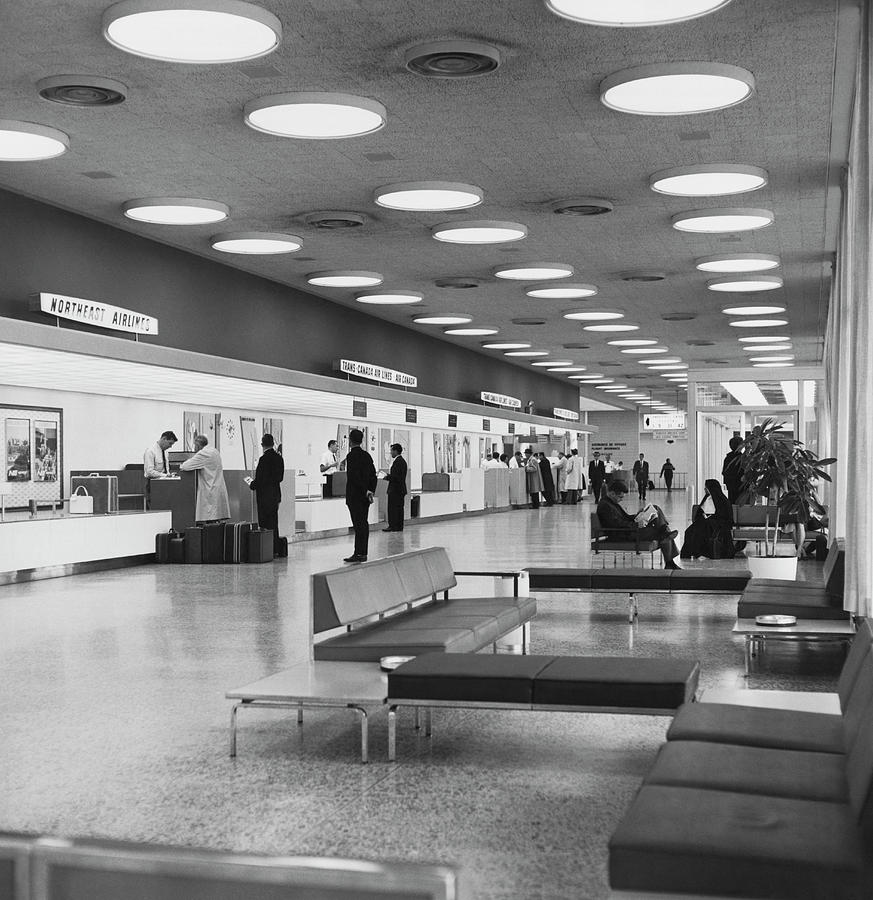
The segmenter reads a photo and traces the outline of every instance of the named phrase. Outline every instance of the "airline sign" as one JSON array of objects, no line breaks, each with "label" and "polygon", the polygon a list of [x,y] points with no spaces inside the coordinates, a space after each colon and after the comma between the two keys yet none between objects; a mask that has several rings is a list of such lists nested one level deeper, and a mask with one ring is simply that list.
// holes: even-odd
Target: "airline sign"
[{"label": "airline sign", "polygon": [[516,398],[491,392],[484,391],[480,393],[480,398],[483,403],[489,403],[495,405],[516,409],[520,409],[522,405],[521,400]]},{"label": "airline sign", "polygon": [[335,365],[336,369],[342,373],[387,384],[413,388],[417,386],[417,380],[415,376],[368,363],[343,359],[339,359]]},{"label": "airline sign", "polygon": [[33,303],[34,307],[49,315],[85,324],[108,329],[139,334],[158,335],[158,320],[147,315],[101,302],[76,298],[45,292],[38,294],[38,303]]}]

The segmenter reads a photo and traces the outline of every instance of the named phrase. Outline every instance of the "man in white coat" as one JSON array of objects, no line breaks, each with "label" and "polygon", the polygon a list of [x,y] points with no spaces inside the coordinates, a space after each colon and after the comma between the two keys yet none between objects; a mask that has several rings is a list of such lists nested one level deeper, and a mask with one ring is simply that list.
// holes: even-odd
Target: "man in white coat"
[{"label": "man in white coat", "polygon": [[571,504],[575,504],[579,502],[582,482],[581,460],[576,449],[572,449],[566,461],[567,465],[565,475],[565,488],[567,492],[567,502]]},{"label": "man in white coat", "polygon": [[184,471],[197,470],[197,490],[195,519],[196,523],[207,523],[229,519],[230,515],[228,495],[223,474],[223,466],[219,452],[213,448],[207,448],[208,440],[204,435],[197,435],[194,440],[194,445],[197,452],[190,458],[181,463],[180,468]]},{"label": "man in white coat", "polygon": [[566,471],[567,459],[564,453],[556,450],[552,449],[549,460],[555,485],[556,497],[556,502],[561,503],[565,503],[567,499],[566,476]]}]

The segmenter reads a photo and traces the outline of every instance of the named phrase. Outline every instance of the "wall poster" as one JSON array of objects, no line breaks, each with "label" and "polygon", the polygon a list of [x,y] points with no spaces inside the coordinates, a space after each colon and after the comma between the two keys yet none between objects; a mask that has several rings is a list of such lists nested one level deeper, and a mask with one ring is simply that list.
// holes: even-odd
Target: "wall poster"
[{"label": "wall poster", "polygon": [[240,435],[242,440],[243,452],[243,468],[252,470],[256,466],[260,453],[260,439],[254,418],[240,416]]},{"label": "wall poster", "polygon": [[58,478],[58,423],[54,421],[42,421],[36,420],[34,424],[34,481],[43,482],[56,482]]},{"label": "wall poster", "polygon": [[30,419],[7,418],[5,432],[6,464],[6,481],[11,482],[31,482],[31,462]]},{"label": "wall poster", "polygon": [[59,503],[63,500],[64,483],[63,464],[63,410],[59,408],[33,407],[4,404],[0,406],[0,438],[3,442],[4,464],[0,474],[0,489],[5,495],[5,505],[8,510],[25,509],[33,499],[42,504]]}]

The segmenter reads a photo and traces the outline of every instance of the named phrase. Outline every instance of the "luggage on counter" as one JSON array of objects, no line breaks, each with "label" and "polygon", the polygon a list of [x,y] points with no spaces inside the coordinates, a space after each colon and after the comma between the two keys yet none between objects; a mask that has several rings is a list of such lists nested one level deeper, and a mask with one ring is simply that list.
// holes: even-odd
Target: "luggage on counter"
[{"label": "luggage on counter", "polygon": [[287,537],[278,537],[278,556],[282,558],[288,558],[288,541]]},{"label": "luggage on counter", "polygon": [[172,536],[169,542],[169,563],[185,563],[185,536]]},{"label": "luggage on counter", "polygon": [[179,536],[177,532],[171,531],[156,534],[156,563],[169,563],[169,545],[171,538]]},{"label": "luggage on counter", "polygon": [[99,514],[114,513],[118,511],[118,480],[117,476],[100,475],[96,473],[91,473],[87,475],[77,475],[71,477],[71,491],[75,492],[80,485],[84,487],[88,494],[93,497],[93,514]]},{"label": "luggage on counter", "polygon": [[246,535],[247,552],[246,554],[248,563],[259,563],[272,561],[273,557],[273,531],[269,529],[252,528]]},{"label": "luggage on counter", "polygon": [[186,542],[185,549],[185,562],[190,564],[194,563],[199,564],[203,562],[203,528],[200,526],[192,526],[185,529],[185,535]]},{"label": "luggage on counter", "polygon": [[216,564],[224,562],[224,534],[225,528],[224,523],[211,523],[201,526],[203,530],[203,539],[202,562],[205,564]]},{"label": "luggage on counter", "polygon": [[225,524],[224,537],[224,563],[240,563],[246,561],[246,536],[253,526],[251,522],[229,522]]}]

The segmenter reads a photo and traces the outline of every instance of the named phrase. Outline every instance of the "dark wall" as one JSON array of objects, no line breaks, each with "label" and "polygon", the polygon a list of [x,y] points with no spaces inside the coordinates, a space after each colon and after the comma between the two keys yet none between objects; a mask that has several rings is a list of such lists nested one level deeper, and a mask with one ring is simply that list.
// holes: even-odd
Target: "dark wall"
[{"label": "dark wall", "polygon": [[[44,323],[51,321],[42,313],[29,311],[28,295],[42,291],[106,302],[159,318],[161,334],[140,340],[171,347],[330,376],[332,361],[339,357],[366,361],[416,375],[419,393],[469,401],[486,389],[534,402],[537,413],[556,407],[578,409],[577,387],[383,321],[303,292],[9,192],[0,191],[0,316]],[[64,322],[63,327],[88,328]]]}]

